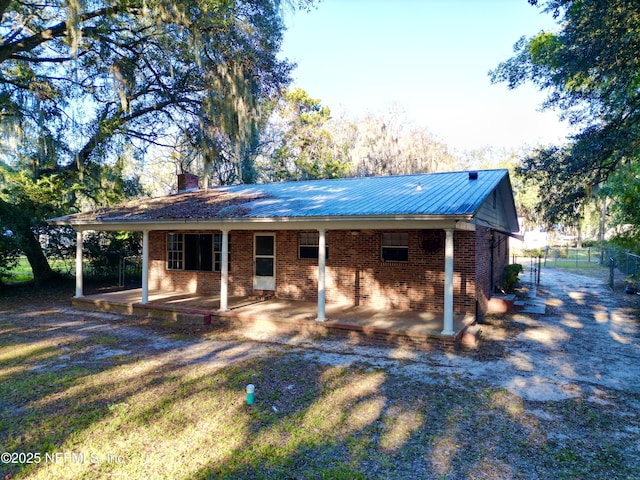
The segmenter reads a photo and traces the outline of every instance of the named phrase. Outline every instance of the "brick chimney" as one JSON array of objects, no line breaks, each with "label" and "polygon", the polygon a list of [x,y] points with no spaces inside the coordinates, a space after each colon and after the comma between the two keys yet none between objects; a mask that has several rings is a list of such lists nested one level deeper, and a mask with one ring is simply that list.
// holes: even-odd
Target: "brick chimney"
[{"label": "brick chimney", "polygon": [[187,173],[178,174],[178,193],[183,193],[193,191],[199,189],[199,180],[198,176],[193,174]]}]

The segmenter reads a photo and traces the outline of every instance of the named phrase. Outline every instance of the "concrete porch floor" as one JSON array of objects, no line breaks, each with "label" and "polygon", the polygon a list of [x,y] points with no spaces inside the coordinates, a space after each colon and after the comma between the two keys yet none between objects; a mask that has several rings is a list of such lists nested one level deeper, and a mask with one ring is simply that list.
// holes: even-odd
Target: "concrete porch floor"
[{"label": "concrete porch floor", "polygon": [[440,333],[443,328],[443,314],[437,313],[388,309],[377,309],[370,307],[326,303],[327,322],[316,322],[317,303],[270,298],[264,299],[243,296],[228,297],[229,312],[219,312],[219,296],[181,292],[149,291],[149,303],[141,304],[141,288],[95,294],[73,299],[73,304],[78,307],[93,310],[132,314],[183,321],[202,321],[206,323],[212,320],[241,324],[249,328],[259,328],[302,333],[316,334],[345,333],[352,336],[414,344],[431,343],[453,345],[459,342],[464,332],[475,320],[473,315],[454,315],[454,336],[444,336]]}]

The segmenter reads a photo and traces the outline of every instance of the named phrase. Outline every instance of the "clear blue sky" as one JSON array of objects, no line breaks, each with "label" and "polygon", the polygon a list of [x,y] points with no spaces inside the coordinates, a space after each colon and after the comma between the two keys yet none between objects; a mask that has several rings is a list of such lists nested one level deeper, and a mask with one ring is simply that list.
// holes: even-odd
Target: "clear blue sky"
[{"label": "clear blue sky", "polygon": [[404,111],[408,120],[427,129],[454,149],[459,150],[484,146],[513,147],[561,142],[568,130],[554,112],[539,112],[540,105],[545,96],[529,85],[511,91],[503,84],[491,85],[488,72],[513,54],[513,45],[523,35],[529,37],[541,31],[556,28],[552,16],[522,0],[323,0],[310,12],[288,13],[282,51],[284,57],[298,64],[293,73],[293,86],[300,87],[332,109],[333,114],[357,118],[369,112],[382,113],[395,104]]}]

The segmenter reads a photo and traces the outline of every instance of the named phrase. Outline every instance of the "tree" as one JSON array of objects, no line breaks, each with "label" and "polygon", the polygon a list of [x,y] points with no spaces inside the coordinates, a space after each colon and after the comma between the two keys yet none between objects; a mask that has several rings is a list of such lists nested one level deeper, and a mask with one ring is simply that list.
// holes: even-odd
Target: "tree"
[{"label": "tree", "polygon": [[424,128],[413,126],[407,122],[402,111],[394,107],[382,115],[370,114],[348,125],[332,124],[335,137],[340,137],[339,131],[346,132],[349,160],[353,165],[353,173],[358,176],[391,175],[435,172],[454,168],[458,161],[448,150],[446,145],[438,141]]},{"label": "tree", "polygon": [[610,212],[613,225],[625,226],[625,236],[637,240],[640,235],[640,209],[638,208],[640,196],[640,162],[634,162],[626,166],[617,170],[614,174],[610,176],[601,193],[603,197],[615,198],[615,202],[611,204]]},{"label": "tree", "polygon": [[[14,170],[0,164],[0,184],[3,188],[0,194],[0,215],[5,235],[9,232],[12,243],[7,246],[19,246],[19,250],[23,252],[30,264],[37,282],[50,277],[52,271],[39,243],[39,237],[47,227],[43,219],[55,216],[64,197],[61,176],[53,175],[45,176],[35,180],[25,170]],[[9,250],[4,250],[4,257],[8,256]],[[16,254],[18,250],[14,248],[12,253]]]},{"label": "tree", "polygon": [[[27,192],[49,178],[55,179],[64,198],[57,213],[116,200],[127,190],[105,189],[105,179],[126,186],[114,178],[123,171],[116,164],[123,153],[141,158],[149,148],[168,146],[167,139],[181,131],[203,155],[207,165],[229,165],[227,181],[256,181],[252,162],[263,103],[278,93],[289,80],[290,64],[277,58],[283,30],[279,0],[187,0],[179,2],[164,0],[52,0],[48,2],[7,1],[0,2],[0,132],[4,144],[13,146],[0,151],[9,182],[20,171],[29,172],[28,179],[13,185],[2,184],[4,191],[0,199],[0,221],[14,232],[21,231],[21,247],[37,249],[35,236],[48,208],[22,208]],[[28,256],[37,282],[46,279],[52,271],[36,252]],[[297,5],[306,6],[311,2],[300,0]]]},{"label": "tree", "polygon": [[3,228],[0,232],[0,288],[3,284],[3,279],[9,276],[11,271],[17,264],[17,260],[19,252],[19,248],[15,237],[11,231]]},{"label": "tree", "polygon": [[536,182],[522,174],[518,168],[521,158],[526,157],[532,150],[526,146],[516,149],[499,148],[486,146],[481,148],[470,150],[464,152],[464,163],[470,168],[490,169],[501,168],[508,169],[513,190],[514,198],[518,216],[522,218],[524,231],[542,227],[542,216],[545,210],[540,211],[537,207],[540,194],[540,187]]},{"label": "tree", "polygon": [[284,93],[281,100],[275,107],[271,124],[271,138],[267,146],[263,168],[266,181],[301,180],[342,177],[348,172],[349,166],[344,160],[343,152],[334,140],[328,126],[330,119],[330,108],[321,105],[320,99],[311,98],[303,89],[297,88]]},{"label": "tree", "polygon": [[284,94],[281,100],[275,107],[269,123],[268,133],[262,140],[261,166],[264,181],[275,181],[341,177],[346,175],[359,176],[392,175],[433,172],[455,168],[458,161],[448,150],[446,145],[438,141],[425,129],[409,125],[401,111],[394,108],[384,115],[369,114],[357,120],[332,117],[330,109],[301,89],[297,88]]},{"label": "tree", "polygon": [[523,161],[523,171],[540,182],[540,201],[547,206],[545,218],[548,223],[566,222],[575,224],[584,205],[599,187],[622,168],[630,168],[638,162],[640,130],[640,67],[638,61],[640,46],[640,3],[628,0],[550,0],[546,1],[528,0],[533,5],[541,4],[558,19],[560,30],[556,33],[542,32],[530,39],[521,38],[515,46],[515,56],[501,64],[490,74],[493,82],[506,82],[512,89],[529,80],[550,93],[544,105],[547,108],[556,108],[579,130],[566,145],[540,148]]}]

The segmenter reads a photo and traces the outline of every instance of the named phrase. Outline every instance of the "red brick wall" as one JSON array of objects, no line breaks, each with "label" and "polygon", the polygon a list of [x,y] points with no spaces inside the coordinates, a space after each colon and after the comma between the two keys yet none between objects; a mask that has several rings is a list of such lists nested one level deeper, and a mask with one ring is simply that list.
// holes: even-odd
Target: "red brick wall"
[{"label": "red brick wall", "polygon": [[490,276],[491,274],[491,233],[490,229],[483,227],[477,227],[475,232],[476,242],[476,280],[477,290],[476,292],[478,304],[478,316],[482,318],[487,310],[487,304],[492,292]]},{"label": "red brick wall", "polygon": [[[149,267],[149,290],[163,290],[167,291],[176,290],[183,290],[192,293],[199,292],[197,293],[219,292],[220,286],[220,272],[202,272],[166,270],[166,250],[167,232],[161,231],[152,231],[149,235],[149,252],[150,256]],[[203,231],[188,232],[191,233],[212,233]]]},{"label": "red brick wall", "polygon": [[[409,230],[409,262],[386,262],[381,260],[381,231],[327,231],[328,258],[326,264],[326,301],[361,305],[442,312],[444,299],[444,230]],[[317,259],[298,259],[298,231],[277,231],[276,236],[276,297],[312,301],[317,301]],[[188,272],[165,270],[166,232],[150,232],[150,288],[218,294],[220,283],[220,272]],[[454,235],[454,313],[475,313],[476,281],[477,242],[475,232],[456,231]],[[230,236],[230,250],[229,295],[248,295],[253,293],[253,231],[231,231]]]},{"label": "red brick wall", "polygon": [[[509,263],[508,236],[484,227],[477,227],[476,232],[476,261],[477,269],[476,274],[477,294],[479,310],[478,314],[481,318],[487,310],[487,301],[491,297],[495,287],[501,285],[503,279],[505,266]],[[491,283],[491,246],[493,240],[493,286]]]}]

